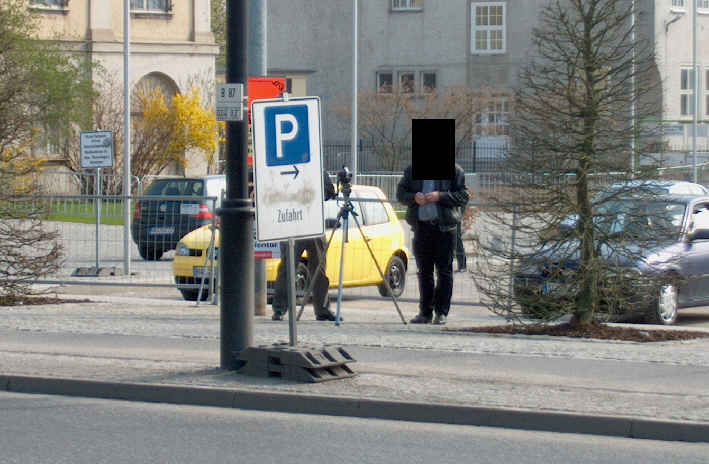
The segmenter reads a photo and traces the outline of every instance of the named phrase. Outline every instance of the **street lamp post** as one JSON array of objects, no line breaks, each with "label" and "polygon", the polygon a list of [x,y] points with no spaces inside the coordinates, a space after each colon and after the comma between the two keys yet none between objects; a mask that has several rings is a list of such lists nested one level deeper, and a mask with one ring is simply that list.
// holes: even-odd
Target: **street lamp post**
[{"label": "street lamp post", "polygon": [[357,183],[358,167],[358,151],[357,153],[358,138],[357,134],[358,130],[358,45],[358,0],[352,0],[353,16],[353,38],[352,77],[353,82],[352,87],[352,114],[351,141],[352,183]]},{"label": "street lamp post", "polygon": [[123,161],[124,165],[123,191],[124,201],[123,215],[124,223],[124,275],[130,275],[131,245],[130,233],[131,217],[130,205],[131,185],[131,116],[130,85],[130,0],[124,0],[124,112],[124,157]]}]

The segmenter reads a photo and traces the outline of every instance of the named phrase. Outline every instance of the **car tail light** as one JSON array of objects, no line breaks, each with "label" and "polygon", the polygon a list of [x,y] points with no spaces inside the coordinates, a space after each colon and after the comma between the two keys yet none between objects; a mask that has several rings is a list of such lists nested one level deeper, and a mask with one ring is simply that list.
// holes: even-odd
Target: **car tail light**
[{"label": "car tail light", "polygon": [[200,204],[199,206],[199,210],[195,218],[201,220],[212,219],[213,216],[207,204]]},{"label": "car tail light", "polygon": [[136,203],[134,206],[134,210],[133,219],[135,220],[140,219],[141,215],[141,208],[140,204]]}]

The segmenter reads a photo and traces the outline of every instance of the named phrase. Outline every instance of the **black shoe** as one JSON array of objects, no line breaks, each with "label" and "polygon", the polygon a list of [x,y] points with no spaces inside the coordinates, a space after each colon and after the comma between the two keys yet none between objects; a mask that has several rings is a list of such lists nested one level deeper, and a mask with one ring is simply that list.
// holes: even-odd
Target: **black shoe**
[{"label": "black shoe", "polygon": [[446,324],[447,320],[447,319],[446,315],[437,313],[434,318],[433,320],[433,324],[442,325]]},{"label": "black shoe", "polygon": [[[336,319],[336,315],[329,311],[326,313],[316,315],[316,320],[319,321],[335,321]],[[340,317],[339,321],[343,321],[343,317]]]},{"label": "black shoe", "polygon": [[272,320],[275,321],[281,321],[283,318],[283,314],[274,312],[272,316]]},{"label": "black shoe", "polygon": [[410,323],[415,324],[427,324],[431,322],[431,318],[427,317],[422,314],[418,314],[417,316],[410,320]]}]

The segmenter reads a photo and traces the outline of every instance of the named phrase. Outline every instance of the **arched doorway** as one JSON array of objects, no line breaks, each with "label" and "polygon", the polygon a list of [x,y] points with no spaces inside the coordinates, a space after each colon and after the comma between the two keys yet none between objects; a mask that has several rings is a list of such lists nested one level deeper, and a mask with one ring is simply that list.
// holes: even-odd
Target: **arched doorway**
[{"label": "arched doorway", "polygon": [[[132,89],[131,98],[131,114],[133,119],[142,117],[143,112],[140,94],[151,94],[157,89],[159,89],[164,99],[166,104],[170,104],[174,96],[179,93],[179,89],[175,82],[168,76],[160,72],[152,72],[139,79]],[[184,175],[184,166],[177,161],[173,161],[159,174],[172,175]]]}]

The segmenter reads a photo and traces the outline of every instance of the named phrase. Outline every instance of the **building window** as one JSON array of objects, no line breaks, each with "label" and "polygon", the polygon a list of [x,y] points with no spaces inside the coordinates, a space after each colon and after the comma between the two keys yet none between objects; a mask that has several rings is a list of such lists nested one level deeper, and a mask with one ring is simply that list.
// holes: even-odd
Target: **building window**
[{"label": "building window", "polygon": [[415,93],[416,89],[416,85],[415,72],[405,71],[403,72],[399,72],[399,77],[398,81],[399,87],[399,92],[407,94],[411,94]]},{"label": "building window", "polygon": [[471,4],[472,25],[471,44],[471,52],[474,54],[500,54],[505,52],[505,3],[495,2],[476,2]]},{"label": "building window", "polygon": [[421,93],[425,94],[429,94],[434,93],[437,88],[436,77],[436,72],[428,72],[426,71],[421,73],[421,78],[422,86]]},{"label": "building window", "polygon": [[381,72],[377,73],[377,92],[381,94],[389,94],[393,92],[393,72],[390,71],[386,72]]},{"label": "building window", "polygon": [[709,9],[709,0],[697,0],[697,8],[706,10]]},{"label": "building window", "polygon": [[172,11],[172,0],[131,0],[131,9],[135,11],[164,12],[168,12]]},{"label": "building window", "polygon": [[30,5],[31,7],[54,8],[64,8],[68,7],[69,0],[31,0]]},{"label": "building window", "polygon": [[474,127],[474,133],[478,136],[496,136],[509,135],[509,99],[505,97],[494,97],[488,104],[486,110],[476,116]]},{"label": "building window", "polygon": [[391,0],[391,9],[395,11],[399,11],[414,10],[418,11],[423,9],[423,0]]},{"label": "building window", "polygon": [[680,90],[680,116],[689,116],[694,114],[694,74],[691,69],[681,69]]},{"label": "building window", "polygon": [[[435,71],[395,70],[391,71],[383,71],[377,72],[376,82],[378,94],[390,94],[396,91],[405,94],[431,94],[435,92],[437,88],[437,76]],[[398,77],[394,81],[394,76]]]},{"label": "building window", "polygon": [[686,7],[686,0],[671,0],[671,11],[685,11]]}]

